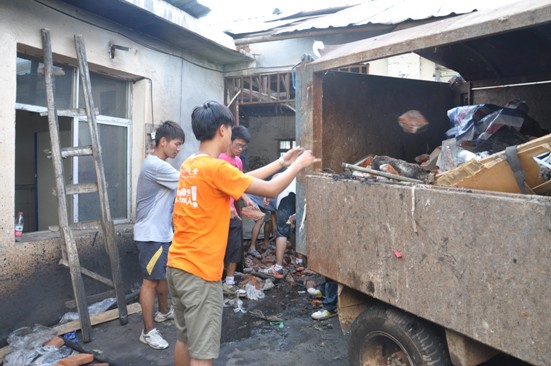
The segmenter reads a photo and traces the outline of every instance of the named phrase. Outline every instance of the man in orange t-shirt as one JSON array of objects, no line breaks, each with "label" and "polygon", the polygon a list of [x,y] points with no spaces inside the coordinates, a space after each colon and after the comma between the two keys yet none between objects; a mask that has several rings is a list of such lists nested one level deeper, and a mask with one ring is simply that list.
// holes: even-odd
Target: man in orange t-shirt
[{"label": "man in orange t-shirt", "polygon": [[[174,308],[177,337],[174,354],[175,366],[202,365],[212,365],[219,354],[223,303],[222,283],[223,261],[227,242],[230,217],[230,198],[239,199],[245,192],[273,198],[289,185],[299,171],[318,161],[311,152],[298,147],[289,151],[281,158],[259,169],[245,174],[218,157],[231,144],[231,133],[234,122],[233,116],[229,109],[219,103],[211,101],[195,108],[192,113],[192,128],[196,137],[200,142],[199,151],[185,160],[180,169],[180,177],[173,213],[174,235],[168,258],[167,278]],[[283,167],[288,167],[285,171],[270,181],[262,180],[278,171]]]}]

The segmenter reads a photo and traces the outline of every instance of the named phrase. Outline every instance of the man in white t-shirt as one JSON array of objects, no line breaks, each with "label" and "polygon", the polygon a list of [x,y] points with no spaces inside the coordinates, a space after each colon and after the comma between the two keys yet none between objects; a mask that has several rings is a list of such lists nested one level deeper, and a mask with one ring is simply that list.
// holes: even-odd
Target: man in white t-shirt
[{"label": "man in white t-shirt", "polygon": [[[155,134],[155,147],[153,152],[145,158],[139,177],[137,187],[137,216],[134,228],[134,239],[139,251],[139,260],[143,278],[140,294],[140,302],[142,310],[144,326],[139,340],[155,349],[164,349],[169,347],[168,343],[154,326],[154,322],[162,322],[174,317],[172,308],[168,304],[168,287],[166,279],[166,269],[168,250],[173,237],[172,215],[175,197],[179,179],[179,171],[167,162],[167,158],[175,158],[185,140],[185,135],[180,125],[172,121],[166,121],[157,130]],[[155,296],[158,301],[159,311],[154,314]]]}]

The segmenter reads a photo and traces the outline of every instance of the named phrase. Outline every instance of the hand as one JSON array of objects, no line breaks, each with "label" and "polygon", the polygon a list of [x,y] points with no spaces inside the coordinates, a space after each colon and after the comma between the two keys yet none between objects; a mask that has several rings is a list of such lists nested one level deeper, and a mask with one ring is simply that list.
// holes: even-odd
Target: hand
[{"label": "hand", "polygon": [[231,219],[236,218],[240,220],[242,220],[240,216],[238,214],[234,206],[232,205],[230,208],[230,217]]},{"label": "hand", "polygon": [[243,201],[245,202],[246,206],[253,208],[258,209],[258,207],[249,197],[243,196]]},{"label": "hand", "polygon": [[291,222],[291,224],[295,222],[296,220],[296,213],[290,216],[289,216],[288,220],[290,224]]},{"label": "hand", "polygon": [[315,163],[321,162],[321,159],[315,157],[312,152],[311,150],[305,150],[302,154],[297,157],[296,162],[298,164],[300,164],[301,169],[309,166]]},{"label": "hand", "polygon": [[265,206],[269,206],[270,204],[270,199],[266,197],[263,198],[263,203]]},{"label": "hand", "polygon": [[300,147],[301,146],[297,146],[287,151],[283,156],[284,166],[287,167],[291,165],[297,158],[299,156],[304,152],[304,148]]}]

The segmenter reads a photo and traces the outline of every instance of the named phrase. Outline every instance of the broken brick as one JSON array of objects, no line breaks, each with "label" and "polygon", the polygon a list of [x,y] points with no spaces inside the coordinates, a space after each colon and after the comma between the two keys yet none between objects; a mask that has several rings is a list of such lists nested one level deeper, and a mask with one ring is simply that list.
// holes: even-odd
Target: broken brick
[{"label": "broken brick", "polygon": [[53,338],[43,344],[43,346],[52,346],[56,348],[59,348],[64,345],[65,342],[64,339],[58,336],[54,336]]},{"label": "broken brick", "polygon": [[70,356],[59,361],[58,361],[57,365],[62,366],[78,366],[90,363],[94,360],[94,358],[93,354],[81,353],[82,354],[78,354]]}]

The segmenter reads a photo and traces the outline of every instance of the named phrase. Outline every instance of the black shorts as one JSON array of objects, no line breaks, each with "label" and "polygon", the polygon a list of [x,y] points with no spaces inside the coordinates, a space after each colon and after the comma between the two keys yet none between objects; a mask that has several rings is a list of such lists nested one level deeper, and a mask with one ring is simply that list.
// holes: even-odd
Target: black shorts
[{"label": "black shorts", "polygon": [[162,280],[166,279],[166,268],[168,252],[170,243],[149,242],[135,241],[139,252],[139,262],[143,278],[149,280]]},{"label": "black shorts", "polygon": [[294,193],[290,193],[289,195],[281,200],[278,207],[277,214],[277,236],[291,238],[291,225],[287,223],[290,216],[296,213],[296,197]]},{"label": "black shorts", "polygon": [[240,263],[242,260],[243,251],[242,240],[242,221],[236,218],[230,220],[230,225],[227,245],[225,254],[224,263],[226,266],[230,263]]}]

